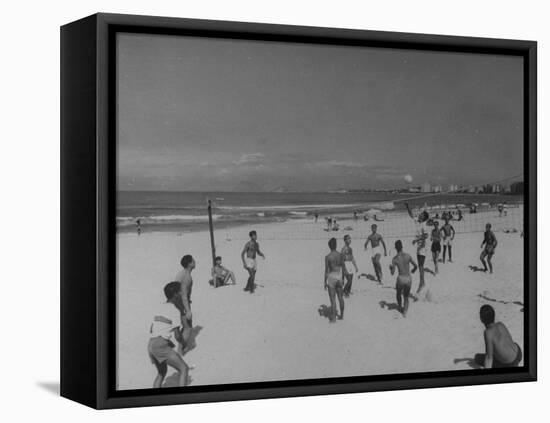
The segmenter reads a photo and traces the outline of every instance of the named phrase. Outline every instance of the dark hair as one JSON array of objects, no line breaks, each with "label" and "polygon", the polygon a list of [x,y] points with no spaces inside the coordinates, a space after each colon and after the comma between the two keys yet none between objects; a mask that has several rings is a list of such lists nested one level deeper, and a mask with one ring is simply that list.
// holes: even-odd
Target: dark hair
[{"label": "dark hair", "polygon": [[482,322],[486,325],[493,323],[494,323],[495,319],[495,311],[491,305],[485,304],[480,309],[480,318]]},{"label": "dark hair", "polygon": [[491,223],[487,223],[486,226],[487,227],[492,228],[492,227]]},{"label": "dark hair", "polygon": [[249,237],[252,237],[253,235],[257,235],[257,232],[254,230],[253,230],[249,232]]},{"label": "dark hair", "polygon": [[183,256],[180,262],[180,263],[183,268],[187,268],[188,265],[193,261],[193,257],[190,255],[187,255]]},{"label": "dark hair", "polygon": [[175,281],[168,283],[164,288],[164,293],[168,302],[170,300],[181,291],[181,283],[176,281]]},{"label": "dark hair", "polygon": [[371,227],[371,229],[376,228],[377,228],[377,224],[372,224]]},{"label": "dark hair", "polygon": [[215,259],[215,261],[221,261],[222,259],[222,257],[220,256],[216,256]]},{"label": "dark hair", "polygon": [[328,245],[331,250],[332,250],[336,249],[337,245],[337,241],[336,238],[332,238],[328,241]]},{"label": "dark hair", "polygon": [[396,250],[401,251],[403,248],[402,242],[401,240],[397,240],[395,243],[395,246]]},{"label": "dark hair", "polygon": [[345,234],[347,235],[344,235],[343,239],[346,240],[347,239],[351,239],[351,236],[349,234]]}]

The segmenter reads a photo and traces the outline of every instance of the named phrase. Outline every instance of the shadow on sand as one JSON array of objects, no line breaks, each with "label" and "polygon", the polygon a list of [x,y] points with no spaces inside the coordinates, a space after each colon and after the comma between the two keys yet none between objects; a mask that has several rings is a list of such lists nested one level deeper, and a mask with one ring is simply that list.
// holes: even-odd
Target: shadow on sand
[{"label": "shadow on sand", "polygon": [[471,265],[469,266],[468,266],[471,271],[476,272],[485,272],[487,271],[483,268],[479,267],[475,265]]},{"label": "shadow on sand", "polygon": [[323,304],[324,305],[320,305],[318,309],[318,312],[320,316],[328,319],[329,321],[331,317],[331,310],[330,306]]},{"label": "shadow on sand", "polygon": [[394,310],[399,311],[399,307],[397,303],[389,303],[385,301],[380,301],[379,304],[380,307],[384,309],[384,308],[391,311]]},{"label": "shadow on sand", "polygon": [[473,369],[482,369],[485,361],[485,354],[479,353],[472,358],[458,358],[453,360],[454,364],[458,364],[459,363],[464,362],[470,367]]}]

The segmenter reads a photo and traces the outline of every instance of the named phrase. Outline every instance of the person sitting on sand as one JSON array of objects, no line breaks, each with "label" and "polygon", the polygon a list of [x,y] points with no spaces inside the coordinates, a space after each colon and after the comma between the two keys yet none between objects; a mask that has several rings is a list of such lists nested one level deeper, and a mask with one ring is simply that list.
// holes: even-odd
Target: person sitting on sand
[{"label": "person sitting on sand", "polygon": [[435,274],[439,274],[438,267],[439,255],[441,251],[441,235],[439,227],[439,221],[434,221],[433,223],[434,227],[431,232],[431,238],[430,236],[431,244],[431,248],[432,256],[434,264],[434,268]]},{"label": "person sitting on sand", "polygon": [[153,388],[160,388],[166,375],[168,365],[176,369],[178,373],[178,386],[187,386],[188,371],[189,369],[182,357],[175,349],[176,342],[181,342],[182,333],[181,328],[181,316],[179,311],[182,307],[181,282],[175,281],[167,284],[164,288],[164,293],[167,301],[159,305],[154,313],[152,323],[150,327],[150,337],[148,345],[148,353],[152,363],[154,364],[157,370],[157,375],[154,380],[153,384]]},{"label": "person sitting on sand", "polygon": [[254,293],[255,287],[255,278],[257,267],[256,256],[258,255],[265,259],[264,254],[260,251],[260,247],[257,241],[257,232],[253,230],[249,232],[250,239],[245,245],[242,251],[241,256],[244,268],[246,269],[249,274],[246,287],[245,286],[244,291],[249,291],[250,293]]},{"label": "person sitting on sand", "polygon": [[[484,267],[484,271],[487,272],[487,262],[489,266],[490,273],[493,273],[493,266],[491,260],[493,256],[498,243],[496,238],[491,228],[492,227],[490,223],[486,223],[486,229],[484,233],[484,238],[480,248],[484,248],[480,256],[480,259]],[[488,258],[486,263],[485,258]]]},{"label": "person sitting on sand", "polygon": [[409,305],[409,297],[412,284],[412,277],[409,268],[409,264],[413,265],[412,273],[414,273],[418,267],[410,255],[404,252],[403,251],[402,240],[397,240],[395,243],[397,254],[393,259],[390,265],[390,271],[393,276],[397,267],[398,270],[398,274],[396,282],[396,297],[398,305],[398,310],[402,313],[403,317],[406,317]]},{"label": "person sitting on sand", "polygon": [[371,258],[378,283],[382,285],[382,276],[383,278],[382,269],[380,263],[381,253],[381,249],[380,245],[382,245],[384,249],[384,256],[387,256],[387,251],[385,243],[382,236],[377,232],[377,225],[372,223],[371,228],[372,233],[368,237],[364,245],[365,252],[368,247],[369,241],[372,247]]},{"label": "person sitting on sand", "polygon": [[358,269],[353,255],[353,251],[351,247],[351,236],[348,234],[344,236],[344,240],[345,246],[342,248],[341,253],[343,260],[344,265],[343,268],[343,273],[347,281],[343,289],[344,295],[348,296],[351,294],[351,290],[354,273],[358,273]]},{"label": "person sitting on sand", "polygon": [[517,367],[522,359],[522,351],[518,344],[514,342],[508,330],[504,324],[500,322],[495,322],[495,312],[492,306],[485,304],[480,309],[480,320],[485,325],[484,336],[486,352],[479,359],[478,364],[486,368],[498,368]]},{"label": "person sitting on sand", "polygon": [[334,231],[338,231],[339,229],[339,225],[336,220],[336,219],[333,220],[332,229]]},{"label": "person sitting on sand", "polygon": [[231,279],[233,286],[236,282],[235,276],[233,272],[223,266],[222,265],[222,259],[219,255],[215,259],[215,264],[211,271],[212,276],[212,280],[214,287],[222,286],[228,284]]},{"label": "person sitting on sand", "polygon": [[448,249],[449,262],[452,262],[452,242],[455,236],[455,230],[453,226],[449,223],[449,219],[447,218],[444,224],[441,229],[441,233],[443,237],[443,253],[442,255],[443,263],[445,263],[445,257]]},{"label": "person sitting on sand", "polygon": [[181,285],[181,296],[182,298],[180,310],[183,329],[182,336],[182,349],[184,349],[191,334],[192,329],[191,292],[192,294],[193,280],[191,274],[192,270],[196,267],[195,261],[191,255],[184,255],[181,260],[180,263],[183,269],[179,271],[175,278]]},{"label": "person sitting on sand", "polygon": [[[325,257],[325,266],[324,289],[328,291],[330,303],[329,320],[333,324],[336,320],[336,315],[340,321],[344,316],[343,279],[343,268],[344,264],[342,254],[337,251],[337,241],[334,237],[327,242],[331,252]],[[340,309],[340,314],[337,316],[336,303],[336,296],[338,297]]]}]

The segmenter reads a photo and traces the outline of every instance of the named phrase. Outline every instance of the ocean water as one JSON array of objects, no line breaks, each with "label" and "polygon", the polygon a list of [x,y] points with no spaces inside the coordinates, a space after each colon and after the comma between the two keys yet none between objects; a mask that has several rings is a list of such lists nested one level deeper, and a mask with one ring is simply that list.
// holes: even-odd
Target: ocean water
[{"label": "ocean water", "polygon": [[288,193],[190,192],[155,191],[118,191],[117,196],[117,230],[122,231],[135,231],[138,218],[143,231],[175,230],[185,231],[206,229],[208,224],[207,199],[211,199],[213,207],[212,212],[216,227],[224,227],[252,223],[280,222],[290,219],[313,219],[314,213],[319,213],[321,219],[327,216],[350,217],[355,210],[361,214],[371,209],[379,210],[383,213],[404,212],[406,202],[413,208],[427,206],[431,208],[465,208],[472,203],[476,203],[483,207],[505,201],[510,204],[524,201],[521,196],[481,194],[444,194],[428,196],[424,194],[409,194],[342,192],[335,193],[313,192]]}]

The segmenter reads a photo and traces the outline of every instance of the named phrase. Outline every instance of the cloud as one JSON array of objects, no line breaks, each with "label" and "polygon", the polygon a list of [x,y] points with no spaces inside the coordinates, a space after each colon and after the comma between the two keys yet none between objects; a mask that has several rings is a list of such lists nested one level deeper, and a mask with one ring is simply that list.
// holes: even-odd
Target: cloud
[{"label": "cloud", "polygon": [[261,164],[264,160],[265,158],[264,154],[260,153],[249,153],[247,154],[242,154],[240,158],[238,160],[234,161],[233,160],[233,164],[238,166],[243,165],[257,165]]}]

